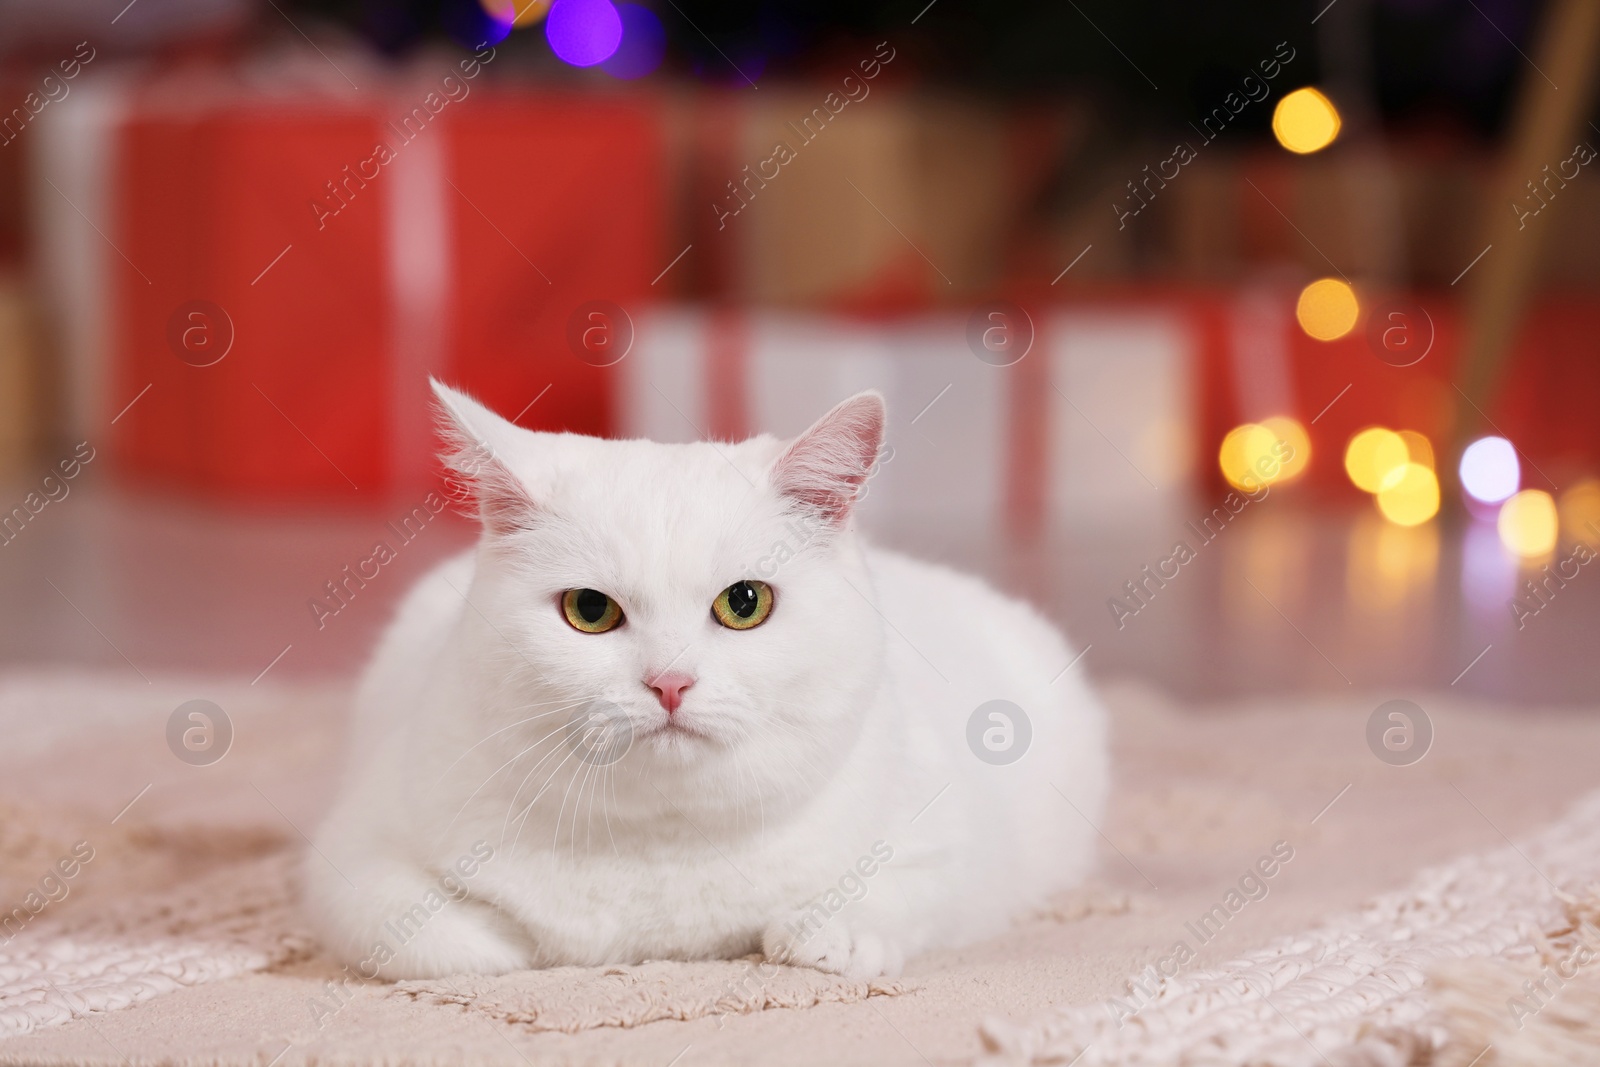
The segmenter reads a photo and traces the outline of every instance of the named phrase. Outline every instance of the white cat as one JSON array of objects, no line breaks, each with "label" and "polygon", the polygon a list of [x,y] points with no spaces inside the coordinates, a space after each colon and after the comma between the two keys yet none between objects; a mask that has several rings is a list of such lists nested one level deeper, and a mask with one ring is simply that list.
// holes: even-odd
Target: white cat
[{"label": "white cat", "polygon": [[484,526],[479,546],[433,571],[406,598],[359,692],[354,763],[305,867],[309,909],[326,943],[363,976],[394,978],[751,954],[859,977],[898,973],[908,954],[987,936],[1090,869],[1107,787],[1106,718],[1058,631],[1034,610],[965,575],[864,545],[849,517],[884,442],[886,407],[875,392],[848,398],[791,443],[762,436],[740,443],[658,444],[526,431],[435,382],[455,472],[474,496]]}]

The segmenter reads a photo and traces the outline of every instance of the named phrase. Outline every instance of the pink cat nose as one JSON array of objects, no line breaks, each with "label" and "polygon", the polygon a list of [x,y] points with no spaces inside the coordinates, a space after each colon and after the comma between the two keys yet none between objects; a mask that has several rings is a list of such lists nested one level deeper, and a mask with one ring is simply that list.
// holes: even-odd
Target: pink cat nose
[{"label": "pink cat nose", "polygon": [[664,672],[646,683],[656,693],[658,700],[669,715],[675,712],[681,704],[683,692],[694,684],[695,679],[688,674],[675,672]]}]

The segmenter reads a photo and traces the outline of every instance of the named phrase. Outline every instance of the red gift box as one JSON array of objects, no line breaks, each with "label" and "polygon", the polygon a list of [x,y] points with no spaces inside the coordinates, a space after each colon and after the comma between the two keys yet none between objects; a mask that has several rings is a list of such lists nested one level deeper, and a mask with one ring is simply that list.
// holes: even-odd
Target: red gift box
[{"label": "red gift box", "polygon": [[120,132],[115,175],[113,405],[139,399],[116,419],[113,444],[122,470],[137,479],[227,497],[408,491],[434,477],[427,375],[438,375],[533,428],[605,434],[613,429],[610,377],[570,349],[567,325],[581,305],[600,300],[636,311],[662,264],[661,134],[657,110],[636,97],[572,97],[490,89],[455,76],[456,97],[427,82],[336,98],[188,90],[202,105],[175,100],[169,87],[139,93]]}]

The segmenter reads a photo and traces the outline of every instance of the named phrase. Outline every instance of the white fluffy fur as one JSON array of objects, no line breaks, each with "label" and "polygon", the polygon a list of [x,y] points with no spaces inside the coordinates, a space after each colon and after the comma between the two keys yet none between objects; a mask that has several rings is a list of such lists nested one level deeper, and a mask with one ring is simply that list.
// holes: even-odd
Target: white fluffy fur
[{"label": "white fluffy fur", "polygon": [[[765,953],[774,959],[858,976],[897,972],[905,956],[989,935],[1089,869],[1108,782],[1104,713],[1076,670],[1057,677],[1073,656],[1057,630],[1034,610],[970,577],[865,545],[849,526],[849,501],[882,441],[883,401],[870,392],[844,402],[792,445],[764,435],[738,444],[671,445],[527,432],[438,385],[461,474],[479,487],[486,531],[477,549],[442,564],[407,596],[360,690],[353,765],[306,865],[308,907],[328,945],[351,964],[393,978]],[[1034,727],[1031,747],[1018,763],[992,767],[968,750],[967,721],[979,704],[1000,697],[1022,706]],[[624,710],[632,747],[608,767],[578,757],[575,718],[596,698]],[[771,618],[747,632],[720,627],[709,608],[731,582],[761,576],[777,593]],[[623,605],[625,625],[599,636],[573,630],[557,606],[562,590],[601,589]],[[646,681],[667,668],[694,676],[673,729]],[[469,878],[451,875],[481,840],[494,852]],[[830,916],[814,936],[797,932],[800,916]],[[830,498],[822,461],[839,466]],[[466,896],[446,900],[441,880]]]}]

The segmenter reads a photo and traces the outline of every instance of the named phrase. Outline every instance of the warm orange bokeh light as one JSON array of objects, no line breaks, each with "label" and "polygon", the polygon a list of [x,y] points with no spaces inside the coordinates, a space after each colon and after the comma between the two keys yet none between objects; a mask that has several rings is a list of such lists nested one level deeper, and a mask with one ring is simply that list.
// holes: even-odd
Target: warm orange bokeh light
[{"label": "warm orange bokeh light", "polygon": [[1298,154],[1312,153],[1327,147],[1337,138],[1342,123],[1338,110],[1326,96],[1314,88],[1306,87],[1291,92],[1280,100],[1274,111],[1272,122],[1273,132],[1280,144],[1287,149]]},{"label": "warm orange bokeh light", "polygon": [[1360,311],[1359,303],[1352,287],[1340,279],[1324,278],[1308,284],[1302,291],[1296,304],[1296,319],[1307,335],[1322,341],[1332,341],[1347,335],[1356,325]]},{"label": "warm orange bokeh light", "polygon": [[1398,477],[1411,458],[1405,438],[1384,427],[1371,427],[1358,433],[1350,441],[1345,452],[1345,468],[1352,482],[1363,491],[1374,493],[1381,491],[1389,479]]},{"label": "warm orange bokeh light", "polygon": [[1513,494],[1501,507],[1497,520],[1497,529],[1501,542],[1508,550],[1524,558],[1544,556],[1553,550],[1557,543],[1559,526],[1557,509],[1554,499],[1546,491],[1529,489]]},{"label": "warm orange bokeh light", "polygon": [[553,0],[480,0],[480,4],[488,15],[503,23],[508,21],[516,28],[525,28],[542,20],[548,12]]},{"label": "warm orange bokeh light", "polygon": [[1401,526],[1416,526],[1433,518],[1439,512],[1440,490],[1436,475],[1430,468],[1416,462],[1406,462],[1397,472],[1391,471],[1384,479],[1382,487],[1376,495],[1376,503],[1384,517]]}]

